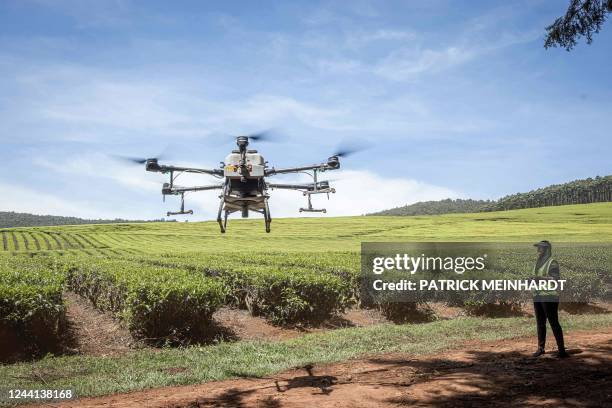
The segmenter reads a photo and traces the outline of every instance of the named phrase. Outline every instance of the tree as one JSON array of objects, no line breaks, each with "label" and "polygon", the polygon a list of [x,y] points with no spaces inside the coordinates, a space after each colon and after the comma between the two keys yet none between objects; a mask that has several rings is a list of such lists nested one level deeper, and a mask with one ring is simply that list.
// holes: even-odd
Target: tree
[{"label": "tree", "polygon": [[592,43],[594,33],[598,33],[606,19],[608,13],[612,13],[612,0],[571,0],[568,8],[564,16],[557,18],[554,23],[546,27],[547,33],[544,46],[547,49],[551,47],[562,47],[569,51],[577,44],[577,39],[585,36],[588,45]]}]

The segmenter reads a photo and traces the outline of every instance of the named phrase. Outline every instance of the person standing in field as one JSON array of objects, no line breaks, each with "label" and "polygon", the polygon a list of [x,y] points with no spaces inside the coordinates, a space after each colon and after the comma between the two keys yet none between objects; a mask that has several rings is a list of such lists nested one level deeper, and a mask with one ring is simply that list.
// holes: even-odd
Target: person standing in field
[{"label": "person standing in field", "polygon": [[[534,291],[534,308],[537,326],[538,344],[538,348],[532,357],[538,357],[545,353],[546,331],[546,321],[548,320],[556,340],[558,350],[556,354],[558,358],[564,358],[569,356],[565,350],[563,332],[560,324],[558,318],[559,296],[557,291]],[[543,240],[533,245],[537,248],[538,257],[534,266],[532,279],[539,281],[542,280],[558,280],[560,277],[560,271],[558,262],[552,256],[552,247],[549,241]]]}]

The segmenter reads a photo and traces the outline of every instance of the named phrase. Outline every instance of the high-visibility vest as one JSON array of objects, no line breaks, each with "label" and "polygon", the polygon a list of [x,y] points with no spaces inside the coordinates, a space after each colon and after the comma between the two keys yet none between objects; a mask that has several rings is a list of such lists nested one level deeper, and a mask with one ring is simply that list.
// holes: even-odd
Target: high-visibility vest
[{"label": "high-visibility vest", "polygon": [[[546,262],[536,269],[536,265],[534,265],[533,270],[533,275],[536,276],[549,277],[549,272],[550,266],[555,260],[551,256]],[[551,297],[554,296],[558,296],[558,292],[555,290],[546,291],[534,290],[533,293],[536,296],[541,296],[539,297],[547,296]]]}]

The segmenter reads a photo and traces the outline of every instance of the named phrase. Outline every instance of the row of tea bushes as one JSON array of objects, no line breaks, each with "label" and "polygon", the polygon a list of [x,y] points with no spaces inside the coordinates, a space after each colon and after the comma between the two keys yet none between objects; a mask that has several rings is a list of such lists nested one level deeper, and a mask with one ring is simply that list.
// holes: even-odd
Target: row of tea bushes
[{"label": "row of tea bushes", "polygon": [[68,259],[62,267],[65,273],[68,287],[73,291],[88,299],[100,310],[112,312],[125,321],[134,337],[154,341],[181,341],[186,339],[193,340],[207,337],[212,324],[212,314],[225,303],[227,292],[225,285],[215,279],[197,275],[185,270],[155,266],[121,260],[112,260],[99,257],[87,260],[83,257],[73,259]]},{"label": "row of tea bushes", "polygon": [[66,329],[66,309],[62,296],[64,280],[64,275],[50,269],[39,259],[32,259],[24,257],[14,257],[0,256],[0,354],[7,355],[16,349],[27,350],[30,354],[42,353],[54,349]]},{"label": "row of tea bushes", "polygon": [[182,256],[137,257],[128,257],[133,261],[146,265],[189,270],[196,274],[215,278],[224,283],[229,290],[230,296],[228,303],[247,308],[253,315],[261,315],[276,324],[311,323],[321,321],[339,312],[343,311],[355,301],[356,280],[358,273],[349,271],[344,275],[332,270],[319,267],[313,268],[291,265],[283,265],[282,261],[290,258],[281,256],[275,257],[281,264],[275,265],[264,255],[253,253],[248,256],[242,255],[236,257],[225,255],[194,254]]}]

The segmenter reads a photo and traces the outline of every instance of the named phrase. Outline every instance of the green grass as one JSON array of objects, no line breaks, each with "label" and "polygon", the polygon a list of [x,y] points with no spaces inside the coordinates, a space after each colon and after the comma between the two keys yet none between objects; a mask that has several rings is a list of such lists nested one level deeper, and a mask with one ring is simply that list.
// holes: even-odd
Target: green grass
[{"label": "green grass", "polygon": [[[463,342],[473,340],[490,341],[508,339],[535,334],[534,319],[523,318],[488,319],[470,318],[455,319],[415,325],[381,325],[364,328],[341,329],[322,333],[308,334],[295,339],[273,342],[259,342],[247,341],[210,346],[156,351],[145,350],[118,357],[68,357],[48,358],[35,362],[0,366],[0,382],[5,390],[15,388],[38,389],[73,389],[78,397],[93,396],[163,386],[198,383],[245,376],[261,377],[309,363],[328,363],[392,352],[400,352],[415,355],[429,354],[460,347]],[[563,316],[562,322],[571,344],[571,330],[590,329],[612,326],[612,314]],[[8,402],[2,398],[5,394],[0,394],[0,404]],[[177,368],[185,369],[179,372],[171,370]]]},{"label": "green grass", "polygon": [[[20,231],[31,231],[40,237],[42,250],[48,248],[42,237],[47,237],[53,250],[80,251],[87,248],[114,248],[139,252],[231,252],[244,250],[308,252],[317,251],[358,251],[361,241],[532,241],[546,238],[553,242],[612,242],[612,202],[581,205],[575,205],[484,213],[405,217],[334,217],[273,219],[271,234],[265,234],[262,219],[231,219],[227,234],[220,234],[216,222],[126,224],[87,225],[7,229],[7,251],[0,247],[0,252],[25,251]],[[66,241],[74,243],[73,237],[81,235],[90,241],[80,240],[81,244],[69,246]],[[14,232],[18,242],[19,250],[15,247],[12,237]],[[29,243],[32,252],[33,243]]]}]

